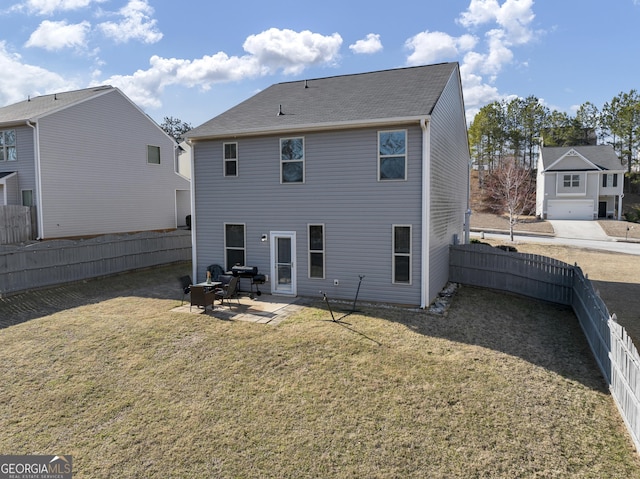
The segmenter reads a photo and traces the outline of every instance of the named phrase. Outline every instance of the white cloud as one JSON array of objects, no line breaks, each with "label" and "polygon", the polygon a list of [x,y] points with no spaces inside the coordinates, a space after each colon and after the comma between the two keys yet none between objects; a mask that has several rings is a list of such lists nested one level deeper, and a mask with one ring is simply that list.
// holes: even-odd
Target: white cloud
[{"label": "white cloud", "polygon": [[66,11],[80,9],[88,6],[93,3],[101,3],[107,0],[27,0],[22,4],[18,5],[15,9],[25,9],[33,13],[44,15],[48,15],[58,11]]},{"label": "white cloud", "polygon": [[76,84],[65,79],[58,75],[40,67],[22,63],[20,56],[9,52],[4,41],[0,41],[0,71],[11,73],[9,74],[0,75],[0,105],[6,105],[25,100],[28,94],[33,96],[48,93],[54,91],[60,91],[78,88]]},{"label": "white cloud", "polygon": [[365,39],[361,39],[357,41],[353,44],[348,47],[356,54],[371,54],[379,52],[383,49],[379,34],[371,33],[367,35]]},{"label": "white cloud", "polygon": [[[535,17],[533,10],[533,0],[470,0],[468,8],[458,16],[457,23],[468,30],[468,34],[456,38],[440,32],[423,32],[407,40],[406,45],[414,51],[407,57],[407,64],[411,65],[429,63],[446,59],[458,59],[468,114],[488,103],[502,98],[494,84],[504,67],[514,61],[513,47],[530,43],[534,37],[531,25]],[[479,37],[484,37],[484,42],[479,42]]]},{"label": "white cloud", "polygon": [[471,35],[463,35],[460,37],[454,37],[442,32],[434,32],[424,31],[410,38],[405,42],[405,46],[409,49],[413,51],[407,59],[407,65],[418,65],[434,63],[447,59],[455,58],[474,47],[476,43],[476,38]]},{"label": "white cloud", "polygon": [[532,10],[533,4],[533,0],[507,0],[501,5],[495,0],[471,0],[468,9],[459,16],[458,23],[467,28],[474,28],[489,23],[496,23],[504,32],[504,41],[510,44],[524,44],[531,40],[533,32],[529,27],[535,17]]},{"label": "white cloud", "polygon": [[330,36],[326,36],[308,31],[297,32],[287,29],[281,30],[273,28],[256,35],[250,35],[243,44],[244,50],[257,59],[259,64],[272,70],[283,68],[284,74],[300,74],[308,65],[329,63],[337,58],[342,41],[341,35],[335,33]]},{"label": "white cloud", "polygon": [[69,25],[66,21],[55,22],[53,21],[43,21],[36,30],[31,35],[25,46],[30,47],[40,47],[50,51],[59,50],[72,47],[80,48],[85,45],[85,38],[91,27],[90,23],[86,21],[76,24]]},{"label": "white cloud", "polygon": [[342,39],[338,34],[325,36],[307,31],[298,32],[273,29],[248,37],[244,44],[247,55],[239,56],[228,56],[224,51],[192,60],[151,56],[149,69],[136,71],[131,75],[118,75],[97,83],[107,83],[119,87],[137,104],[143,107],[158,108],[161,104],[159,98],[165,87],[172,85],[180,85],[188,87],[198,87],[207,91],[213,84],[250,78],[271,74],[280,69],[286,74],[299,74],[309,65],[330,64],[337,60]]},{"label": "white cloud", "polygon": [[139,40],[145,43],[149,44],[158,42],[164,35],[157,28],[157,20],[150,17],[154,14],[154,9],[149,5],[147,0],[130,0],[129,3],[118,11],[118,15],[124,18],[118,22],[105,22],[97,25],[104,34],[118,43],[125,43],[131,40]]}]

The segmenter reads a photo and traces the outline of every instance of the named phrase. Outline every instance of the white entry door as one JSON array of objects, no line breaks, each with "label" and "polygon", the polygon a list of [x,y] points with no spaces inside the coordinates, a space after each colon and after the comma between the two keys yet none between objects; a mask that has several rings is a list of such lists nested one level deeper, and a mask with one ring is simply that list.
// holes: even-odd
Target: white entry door
[{"label": "white entry door", "polygon": [[270,232],[271,258],[271,290],[272,294],[297,295],[295,258],[296,258],[296,232]]}]

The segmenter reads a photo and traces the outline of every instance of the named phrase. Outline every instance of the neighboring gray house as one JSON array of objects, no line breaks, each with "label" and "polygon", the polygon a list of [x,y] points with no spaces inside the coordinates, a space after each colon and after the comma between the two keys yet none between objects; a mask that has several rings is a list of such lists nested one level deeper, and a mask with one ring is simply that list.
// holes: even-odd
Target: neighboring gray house
[{"label": "neighboring gray house", "polygon": [[282,83],[270,87],[186,134],[193,151],[192,183],[194,203],[193,280],[203,281],[208,265],[218,264],[228,271],[235,264],[254,266],[269,277],[263,289],[274,294],[316,296],[323,292],[332,299],[354,300],[360,276],[364,276],[358,299],[427,306],[448,281],[449,245],[463,239],[465,214],[468,207],[469,149],[459,69],[457,62]]},{"label": "neighboring gray house", "polygon": [[14,205],[35,206],[38,234],[41,239],[88,236],[112,233],[173,229],[186,224],[185,218],[190,212],[190,181],[176,172],[177,143],[119,90],[109,85],[36,97],[0,109],[0,205]]},{"label": "neighboring gray house", "polygon": [[537,171],[536,215],[549,220],[560,219],[589,220],[600,218],[612,218],[621,219],[624,177],[625,171],[620,160],[611,145],[596,145],[598,146],[544,147],[540,149]]}]

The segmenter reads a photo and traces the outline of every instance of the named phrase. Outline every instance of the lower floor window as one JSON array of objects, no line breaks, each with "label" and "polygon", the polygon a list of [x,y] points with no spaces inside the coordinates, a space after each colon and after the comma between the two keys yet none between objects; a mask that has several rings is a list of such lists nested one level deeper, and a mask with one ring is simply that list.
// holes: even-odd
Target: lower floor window
[{"label": "lower floor window", "polygon": [[22,190],[22,205],[30,207],[34,205],[33,202],[33,190]]},{"label": "lower floor window", "polygon": [[238,265],[245,265],[245,224],[225,224],[225,250],[226,270],[230,271],[233,266]]},{"label": "lower floor window", "polygon": [[309,225],[309,277],[322,279],[324,276],[324,225]]},{"label": "lower floor window", "polygon": [[399,225],[393,225],[393,283],[399,283],[410,284],[411,280],[411,226]]}]

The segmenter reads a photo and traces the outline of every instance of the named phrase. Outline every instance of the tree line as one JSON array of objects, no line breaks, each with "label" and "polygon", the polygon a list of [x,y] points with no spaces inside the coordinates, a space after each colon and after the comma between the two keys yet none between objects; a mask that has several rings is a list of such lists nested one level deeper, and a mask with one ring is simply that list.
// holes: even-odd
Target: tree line
[{"label": "tree line", "polygon": [[526,168],[535,168],[539,148],[541,144],[545,146],[573,146],[603,144],[611,144],[631,174],[633,164],[638,164],[638,151],[640,147],[640,96],[635,89],[627,93],[621,92],[610,101],[605,103],[600,109],[590,102],[586,102],[579,107],[574,115],[550,109],[542,104],[536,96],[507,100],[495,101],[481,108],[474,118],[469,128],[469,140],[472,160],[481,168],[487,167],[492,169],[507,159],[511,159]]}]

